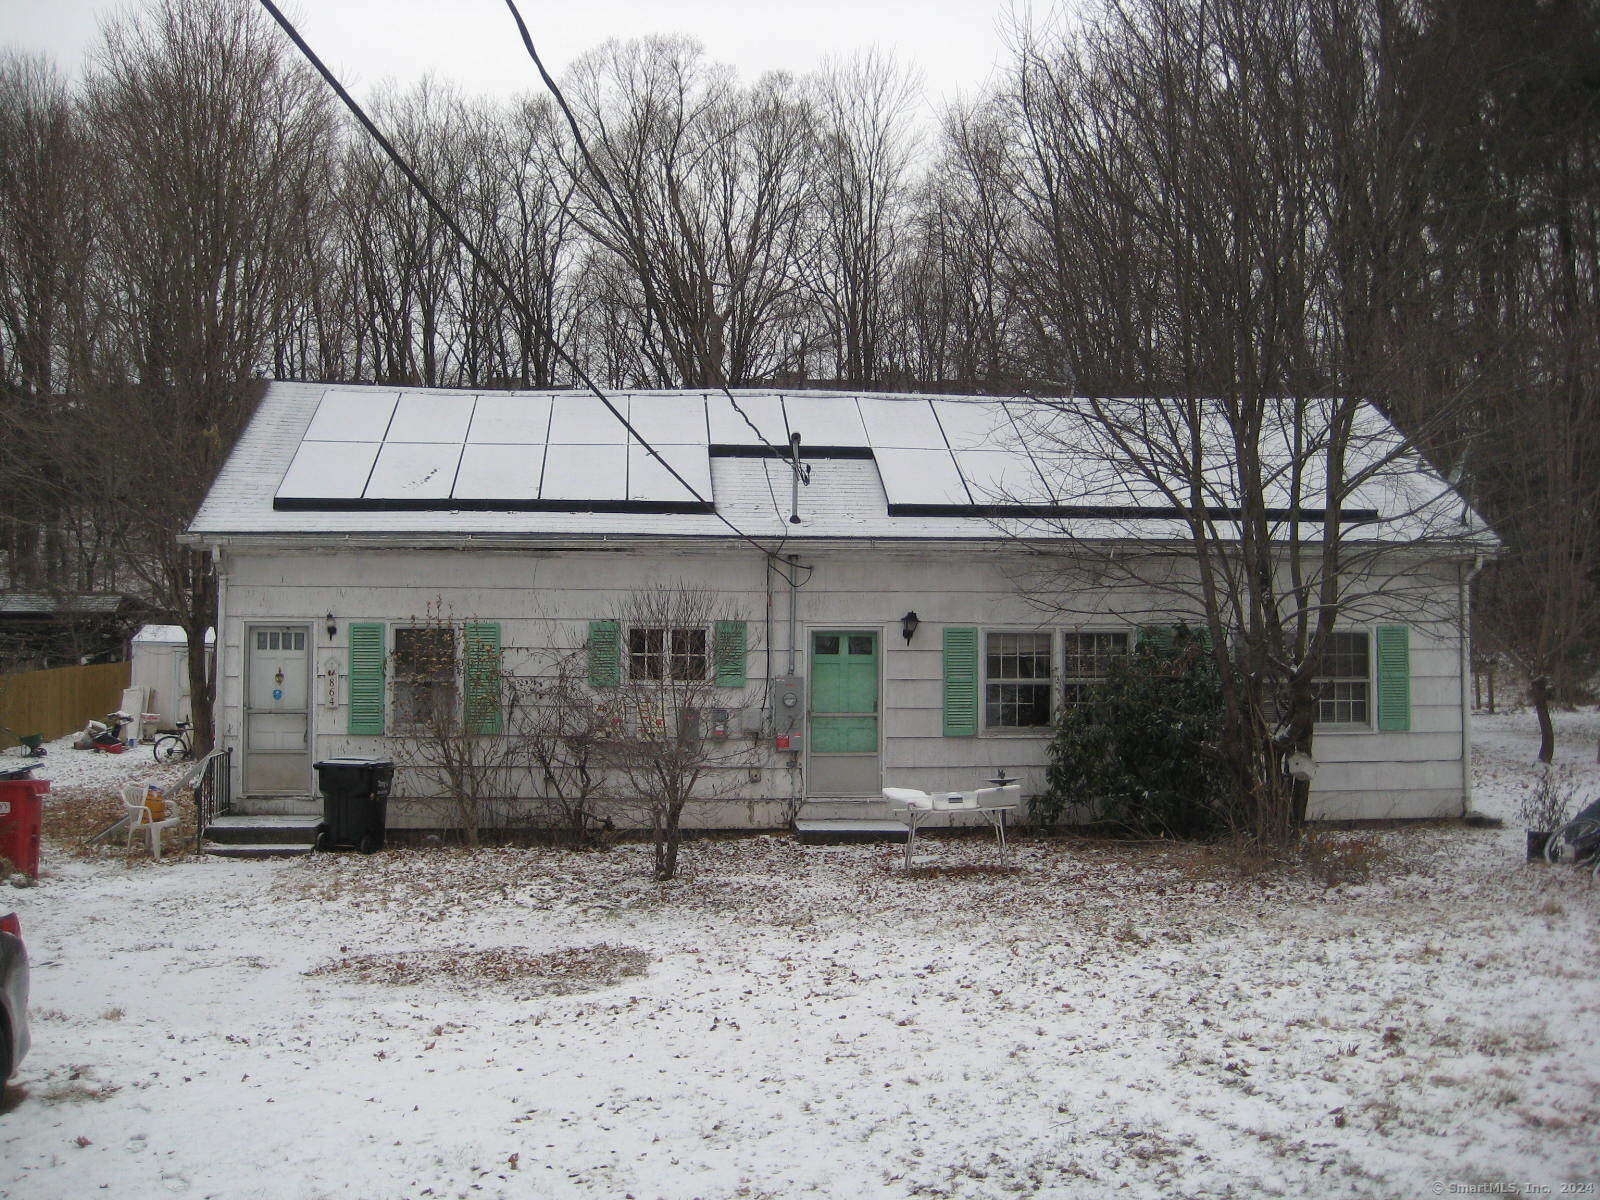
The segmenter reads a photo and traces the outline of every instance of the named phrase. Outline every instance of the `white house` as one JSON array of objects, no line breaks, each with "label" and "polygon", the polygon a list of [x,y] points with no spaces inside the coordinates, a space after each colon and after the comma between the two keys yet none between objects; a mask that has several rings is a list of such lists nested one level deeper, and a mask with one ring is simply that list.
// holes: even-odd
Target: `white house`
[{"label": "white house", "polygon": [[[586,393],[496,393],[273,383],[186,536],[214,554],[220,587],[218,729],[234,754],[236,806],[263,813],[315,810],[314,760],[346,754],[389,756],[397,728],[392,665],[431,606],[471,620],[484,644],[501,648],[586,647],[598,686],[646,663],[655,636],[714,675],[729,712],[727,736],[751,742],[754,764],[726,780],[723,805],[691,822],[774,828],[795,814],[877,796],[886,783],[932,790],[969,789],[1002,767],[1032,792],[1043,783],[1049,715],[1147,627],[1184,616],[1181,587],[1108,588],[1057,570],[1091,550],[1160,561],[1168,581],[1182,577],[1186,540],[1171,507],[1094,467],[1076,437],[1055,438],[1057,462],[1046,462],[1040,431],[1061,409],[1022,399],[804,392],[642,392],[612,396],[617,414]],[[1366,571],[1402,582],[1386,607],[1354,605],[1340,632],[1319,728],[1312,817],[1375,818],[1460,815],[1469,801],[1466,581],[1494,538],[1415,457],[1399,456],[1354,499],[1361,544],[1384,551]],[[678,637],[617,626],[622,601],[644,584],[688,582],[716,590],[735,619]],[[395,801],[390,824],[427,825],[423,810]],[[783,457],[799,434],[804,478]]]}]

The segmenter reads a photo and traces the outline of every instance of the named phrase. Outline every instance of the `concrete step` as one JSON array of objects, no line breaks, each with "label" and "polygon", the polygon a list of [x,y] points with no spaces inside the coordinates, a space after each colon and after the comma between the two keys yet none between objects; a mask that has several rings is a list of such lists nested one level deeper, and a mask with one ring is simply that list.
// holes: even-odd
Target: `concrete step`
[{"label": "concrete step", "polygon": [[314,847],[308,843],[222,843],[206,842],[205,853],[219,857],[241,859],[284,858],[311,855]]},{"label": "concrete step", "polygon": [[231,813],[214,819],[204,830],[205,840],[211,843],[234,846],[259,845],[303,845],[309,848],[314,842],[321,819],[320,815],[288,815]]},{"label": "concrete step", "polygon": [[881,795],[856,797],[807,799],[802,806],[799,815],[807,820],[889,820],[891,816],[888,803]]},{"label": "concrete step", "polygon": [[793,823],[796,840],[802,844],[893,843],[904,843],[907,835],[907,826],[896,820],[861,818],[798,818]]}]

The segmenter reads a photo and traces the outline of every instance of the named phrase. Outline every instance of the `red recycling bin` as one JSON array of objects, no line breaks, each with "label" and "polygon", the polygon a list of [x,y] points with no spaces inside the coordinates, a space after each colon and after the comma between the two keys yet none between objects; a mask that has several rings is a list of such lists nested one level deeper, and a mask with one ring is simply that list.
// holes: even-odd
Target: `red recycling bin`
[{"label": "red recycling bin", "polygon": [[50,788],[50,781],[27,778],[0,779],[0,858],[9,859],[17,871],[36,877],[39,870],[42,830],[43,796]]}]

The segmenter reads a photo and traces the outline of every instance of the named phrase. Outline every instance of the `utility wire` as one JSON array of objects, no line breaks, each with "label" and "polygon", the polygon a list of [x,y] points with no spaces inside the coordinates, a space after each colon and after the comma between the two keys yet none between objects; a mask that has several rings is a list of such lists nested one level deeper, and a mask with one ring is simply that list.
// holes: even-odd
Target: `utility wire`
[{"label": "utility wire", "polygon": [[[679,473],[650,442],[643,438],[556,337],[541,318],[532,312],[485,254],[468,235],[403,156],[382,133],[301,36],[296,28],[271,0],[260,0],[261,4],[428,205],[527,324],[535,329],[579,382],[604,405],[635,440],[697,501],[705,506],[724,526],[770,559],[776,560],[775,552],[738,527]],[[526,44],[532,49],[526,30],[512,5]],[[792,586],[794,581],[774,564],[774,570]]]}]

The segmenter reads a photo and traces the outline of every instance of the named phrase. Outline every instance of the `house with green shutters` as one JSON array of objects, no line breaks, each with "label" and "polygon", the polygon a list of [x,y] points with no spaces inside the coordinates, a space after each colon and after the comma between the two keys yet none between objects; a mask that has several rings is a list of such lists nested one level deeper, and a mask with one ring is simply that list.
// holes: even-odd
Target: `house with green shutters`
[{"label": "house with green shutters", "polygon": [[[185,537],[213,555],[219,584],[217,728],[232,754],[234,807],[247,812],[316,812],[315,761],[349,754],[383,757],[430,712],[456,705],[481,737],[504,737],[497,673],[565,654],[598,693],[640,678],[704,678],[711,702],[694,714],[696,736],[740,740],[750,751],[693,823],[773,829],[800,815],[873,815],[883,786],[967,791],[1002,769],[1031,792],[1042,786],[1050,722],[1121,655],[1198,614],[1181,514],[1052,427],[1064,405],[1014,398],[759,390],[615,393],[498,392],[273,382]],[[1494,536],[1415,455],[1393,454],[1346,502],[1366,577],[1360,600],[1343,611],[1320,678],[1312,817],[1345,819],[1458,816],[1470,799],[1467,583]],[[628,598],[649,587],[695,587],[717,597],[716,619],[672,627],[627,620]],[[400,772],[390,824],[427,826]],[[1318,513],[1282,514],[1286,557]]]}]

